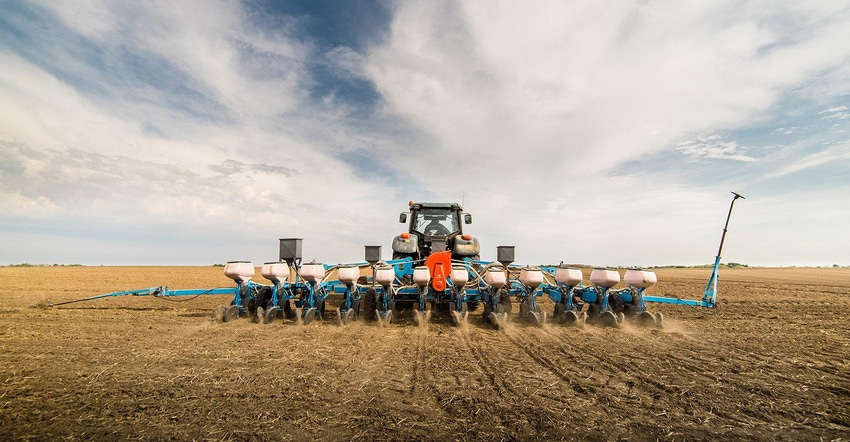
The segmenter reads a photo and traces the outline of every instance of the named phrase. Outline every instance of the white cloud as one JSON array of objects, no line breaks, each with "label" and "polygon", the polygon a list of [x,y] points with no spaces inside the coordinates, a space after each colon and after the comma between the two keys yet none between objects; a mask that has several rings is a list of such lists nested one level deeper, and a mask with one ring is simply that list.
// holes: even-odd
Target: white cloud
[{"label": "white cloud", "polygon": [[[341,46],[320,53],[290,20],[251,16],[238,2],[42,3],[104,57],[101,67],[49,39],[42,58],[0,49],[0,157],[0,198],[8,224],[23,231],[0,234],[8,245],[0,260],[53,262],[52,256],[66,256],[69,263],[207,263],[235,259],[271,260],[276,257],[275,237],[305,237],[305,257],[331,262],[360,260],[363,244],[384,244],[387,257],[391,237],[403,227],[394,222],[407,200],[462,200],[477,219],[471,231],[482,239],[484,258],[493,258],[496,244],[515,244],[521,262],[579,262],[602,265],[691,264],[710,262],[728,205],[727,186],[741,191],[760,182],[762,168],[703,186],[687,184],[690,167],[771,164],[802,149],[771,149],[771,161],[755,160],[748,142],[717,136],[765,119],[779,99],[793,89],[824,99],[822,116],[840,120],[846,108],[826,99],[849,92],[847,10],[837,3],[629,3],[617,4],[545,2],[398,2],[388,38],[362,54]],[[308,91],[318,81],[308,67],[318,56],[352,79],[372,81],[382,100],[371,119],[351,119],[356,106],[328,94],[317,100]],[[767,245],[786,229],[769,218],[794,209],[794,202],[756,193],[747,197],[770,201],[771,210],[742,209],[740,229],[753,248],[727,247],[736,262],[775,260]],[[846,143],[777,168],[771,177],[782,178],[809,167],[844,164]],[[673,165],[623,170],[628,161],[649,159],[661,152]],[[122,50],[150,63],[142,73],[122,64]],[[794,224],[803,229],[808,222],[829,233],[828,221],[800,218]],[[802,125],[790,120],[775,134],[796,135]],[[95,93],[69,79],[91,79],[99,88]],[[813,207],[836,195],[806,196]],[[832,253],[845,253],[850,244],[836,243]],[[134,239],[111,241],[97,231]],[[844,219],[847,209],[834,208],[834,219]],[[62,243],[65,255],[43,246]],[[681,162],[680,156],[701,158],[701,162]]]},{"label": "white cloud", "polygon": [[[557,246],[565,250],[582,249],[588,260],[628,256],[626,263],[639,260],[626,244],[637,239],[636,230],[648,226],[646,238],[666,237],[664,231],[673,227],[668,213],[656,212],[646,219],[629,214],[611,215],[618,207],[628,207],[634,198],[656,202],[652,192],[635,194],[629,190],[643,187],[676,188],[673,207],[685,207],[704,216],[697,202],[682,206],[681,201],[713,200],[703,192],[722,191],[729,181],[719,180],[703,190],[677,188],[675,176],[687,176],[686,166],[668,176],[650,176],[637,170],[632,181],[606,175],[614,167],[673,147],[688,156],[754,164],[756,159],[737,141],[701,136],[737,129],[762,120],[782,96],[794,88],[822,89],[821,97],[834,97],[848,88],[839,72],[844,71],[850,48],[841,42],[850,40],[846,8],[831,2],[808,4],[690,2],[628,3],[614,7],[601,3],[536,2],[531,4],[486,1],[455,4],[443,2],[399,2],[389,41],[369,53],[367,69],[392,111],[409,119],[431,138],[419,148],[448,166],[439,170],[422,162],[410,163],[406,172],[448,196],[463,188],[476,205],[499,215],[499,221],[484,228],[497,237],[512,240],[495,232],[510,230],[517,238],[535,231],[552,241],[532,246],[538,256],[553,257]],[[694,232],[713,229],[700,215],[682,221]],[[666,240],[663,249],[675,262],[698,252],[692,248],[679,256]],[[665,257],[652,254],[652,240],[644,240],[642,254],[659,263]],[[759,182],[761,175],[735,177],[736,185]],[[594,250],[590,244],[607,244],[609,251]],[[553,203],[563,210],[545,212]],[[572,236],[562,230],[581,232]]]},{"label": "white cloud", "polygon": [[740,153],[744,149],[733,141],[725,141],[719,136],[709,136],[697,137],[677,143],[676,150],[689,157],[750,162],[757,161],[757,159]]},{"label": "white cloud", "polygon": [[836,106],[838,107],[833,107],[820,112],[818,114],[836,113],[848,110],[847,106]]},{"label": "white cloud", "polygon": [[[360,257],[363,238],[374,237],[369,228],[384,225],[388,237],[395,229],[381,218],[382,181],[363,181],[350,166],[322,143],[342,131],[342,125],[310,103],[304,86],[311,82],[301,67],[309,51],[279,30],[252,28],[243,11],[233,2],[204,2],[196,7],[142,4],[134,5],[108,4],[98,19],[106,23],[83,34],[106,50],[129,51],[176,65],[189,81],[187,86],[211,97],[227,118],[198,118],[172,103],[192,100],[149,85],[128,84],[66,55],[69,60],[54,60],[58,68],[72,67],[77,77],[102,79],[100,94],[91,95],[16,54],[0,49],[0,111],[6,117],[0,125],[5,140],[0,151],[27,179],[20,181],[0,170],[5,215],[10,227],[18,217],[49,216],[82,226],[76,230],[62,229],[70,238],[83,233],[98,220],[119,231],[132,232],[141,224],[153,231],[167,232],[176,228],[190,236],[202,231],[220,233],[219,249],[233,248],[236,255],[275,259],[275,238],[285,234],[312,237],[316,245],[330,250],[348,245],[349,250],[329,258],[354,260]],[[73,29],[86,28],[88,17],[58,4],[48,4]],[[209,249],[202,251],[168,249],[169,258],[205,264]],[[37,242],[29,242],[18,247],[3,248],[18,255],[52,253],[29,248]],[[158,130],[148,130],[142,122],[152,122]],[[97,255],[88,255],[87,263],[98,263]],[[157,73],[137,72],[140,77]]]},{"label": "white cloud", "polygon": [[62,19],[63,23],[82,36],[93,38],[104,38],[117,31],[120,23],[116,23],[114,11],[116,3],[102,0],[83,0],[75,2],[52,2],[38,0],[34,2],[51,9]]},{"label": "white cloud", "polygon": [[850,158],[850,141],[846,140],[837,145],[831,146],[823,150],[807,155],[800,159],[795,160],[794,162],[766,175],[767,178],[776,178],[802,171],[807,169],[834,163],[839,162],[847,162]]},{"label": "white cloud", "polygon": [[[393,110],[412,119],[441,146],[440,155],[481,160],[490,169],[516,151],[532,152],[553,165],[568,162],[584,169],[604,170],[623,161],[661,150],[689,135],[742,124],[774,104],[782,91],[819,70],[842,63],[850,52],[841,42],[850,39],[850,31],[839,17],[847,13],[823,4],[808,9],[793,5],[744,6],[738,11],[732,4],[667,2],[647,4],[632,3],[616,9],[601,3],[577,4],[538,1],[532,5],[490,1],[465,3],[456,8],[441,2],[407,2],[399,4],[390,41],[370,53],[369,72]],[[789,36],[785,21],[796,23],[815,22],[818,26]]]},{"label": "white cloud", "polygon": [[837,106],[825,110],[818,113],[820,115],[824,115],[824,119],[831,119],[844,120],[850,118],[850,112],[847,112],[848,107],[844,106]]}]

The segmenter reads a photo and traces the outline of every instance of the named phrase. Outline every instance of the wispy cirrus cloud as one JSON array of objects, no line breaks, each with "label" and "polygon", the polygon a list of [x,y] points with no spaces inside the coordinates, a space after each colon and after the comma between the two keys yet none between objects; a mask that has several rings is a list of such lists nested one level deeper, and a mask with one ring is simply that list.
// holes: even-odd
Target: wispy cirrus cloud
[{"label": "wispy cirrus cloud", "polygon": [[805,170],[829,164],[845,168],[850,169],[850,139],[843,143],[827,147],[825,149],[806,155],[783,167],[766,175],[769,178],[777,178]]},{"label": "wispy cirrus cloud", "polygon": [[225,160],[224,162],[218,165],[210,166],[210,169],[223,175],[230,175],[248,172],[255,173],[275,174],[282,175],[289,177],[296,175],[298,172],[288,167],[257,163],[251,164],[242,163],[234,160]]},{"label": "wispy cirrus cloud", "polygon": [[738,145],[737,142],[725,140],[719,135],[699,137],[677,143],[676,150],[689,157],[696,158],[750,162],[757,161],[757,158],[743,154],[746,148]]},{"label": "wispy cirrus cloud", "polygon": [[850,118],[850,113],[847,106],[836,106],[823,111],[819,112],[819,115],[823,115],[823,118],[828,119],[837,119],[842,120]]}]

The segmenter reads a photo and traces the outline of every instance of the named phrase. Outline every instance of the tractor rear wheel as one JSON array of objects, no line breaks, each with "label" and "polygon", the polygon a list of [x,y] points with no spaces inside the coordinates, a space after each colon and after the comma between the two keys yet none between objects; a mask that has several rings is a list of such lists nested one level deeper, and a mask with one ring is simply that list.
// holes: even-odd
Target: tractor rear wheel
[{"label": "tractor rear wheel", "polygon": [[249,317],[256,317],[258,304],[256,298],[251,297],[243,300],[243,305],[247,310]]},{"label": "tractor rear wheel", "polygon": [[524,301],[520,303],[520,307],[519,314],[521,318],[526,318],[530,311],[529,305],[527,301]]},{"label": "tractor rear wheel", "polygon": [[269,286],[264,286],[258,290],[256,297],[257,302],[257,306],[266,309],[268,309],[270,301],[272,297],[273,289]]},{"label": "tractor rear wheel", "polygon": [[374,321],[378,319],[376,315],[376,300],[375,302],[376,295],[374,290],[370,289],[366,293],[363,298],[364,309],[363,316],[366,321]]},{"label": "tractor rear wheel", "polygon": [[555,304],[554,309],[554,314],[553,312],[554,318],[557,323],[563,323],[565,319],[566,311],[566,306],[560,302]]},{"label": "tractor rear wheel", "polygon": [[500,291],[499,306],[503,307],[505,313],[512,313],[512,300],[510,295],[507,290]]},{"label": "tractor rear wheel", "polygon": [[597,319],[598,319],[601,312],[601,305],[594,303],[589,303],[587,306],[587,322],[592,323],[596,323]]},{"label": "tractor rear wheel", "polygon": [[618,293],[612,293],[608,295],[608,301],[610,309],[615,313],[623,312],[624,303]]},{"label": "tractor rear wheel", "polygon": [[360,313],[360,304],[361,300],[359,299],[355,299],[357,300],[352,300],[352,305],[350,310],[354,311],[353,312],[353,319],[355,320],[359,317]]}]

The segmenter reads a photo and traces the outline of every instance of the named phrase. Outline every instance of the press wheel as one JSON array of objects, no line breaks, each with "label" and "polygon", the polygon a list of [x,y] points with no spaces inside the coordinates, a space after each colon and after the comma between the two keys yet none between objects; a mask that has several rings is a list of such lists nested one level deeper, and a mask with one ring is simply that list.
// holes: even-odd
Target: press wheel
[{"label": "press wheel", "polygon": [[466,311],[459,312],[455,310],[452,310],[451,313],[453,321],[456,325],[462,325],[466,323],[467,321],[468,316],[468,312]]},{"label": "press wheel", "polygon": [[530,311],[526,317],[531,324],[537,327],[543,327],[547,314],[535,311]]},{"label": "press wheel", "polygon": [[652,327],[656,326],[656,317],[651,313],[647,311],[644,311],[639,314],[637,318],[640,325],[646,327]]},{"label": "press wheel", "polygon": [[264,323],[268,324],[269,323],[273,322],[278,316],[278,308],[276,307],[270,307],[265,311],[264,318]]},{"label": "press wheel", "polygon": [[502,312],[498,313],[494,312],[490,312],[490,318],[489,318],[492,325],[498,330],[504,330],[507,325],[507,313]]},{"label": "press wheel", "polygon": [[239,315],[240,315],[240,311],[239,307],[235,305],[230,305],[226,310],[223,317],[224,322],[229,322],[238,319]]},{"label": "press wheel", "polygon": [[605,327],[612,327],[616,328],[618,325],[617,318],[615,314],[609,310],[603,313],[599,318],[599,322]]},{"label": "press wheel", "polygon": [[342,313],[341,318],[341,322],[343,325],[347,325],[351,323],[354,319],[355,315],[355,311],[352,309],[348,309],[346,312]]},{"label": "press wheel", "polygon": [[381,316],[381,313],[377,310],[375,310],[376,316],[378,319],[378,325],[382,327],[385,326],[389,325],[391,321],[393,316],[393,312],[392,310],[388,310],[385,315]]},{"label": "press wheel", "polygon": [[309,308],[304,312],[302,320],[303,320],[303,325],[307,325],[311,323],[312,321],[316,316],[317,309],[314,307],[310,308]]}]

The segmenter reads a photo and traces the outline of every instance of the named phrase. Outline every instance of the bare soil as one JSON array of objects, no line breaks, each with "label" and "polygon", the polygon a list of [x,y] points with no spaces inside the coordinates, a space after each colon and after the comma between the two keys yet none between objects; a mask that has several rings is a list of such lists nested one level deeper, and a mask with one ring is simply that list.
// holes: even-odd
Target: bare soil
[{"label": "bare soil", "polygon": [[[303,327],[287,320],[265,325],[243,320],[227,323],[215,322],[215,308],[230,301],[226,296],[206,296],[179,303],[156,298],[119,297],[46,309],[44,300],[59,302],[101,293],[163,285],[173,288],[201,288],[231,285],[218,268],[184,267],[36,267],[0,269],[0,440],[104,440],[127,439],[180,440],[658,440],[850,440],[850,269],[722,269],[718,311],[652,303],[650,308],[665,315],[665,329],[655,330],[627,326],[621,329],[546,327],[540,329],[514,324],[506,331],[491,330],[475,314],[467,327],[457,328],[446,318],[437,317],[424,329],[406,319],[385,328],[359,323],[342,328],[333,316]],[[710,269],[658,269],[659,282],[648,294],[700,298]]]}]

